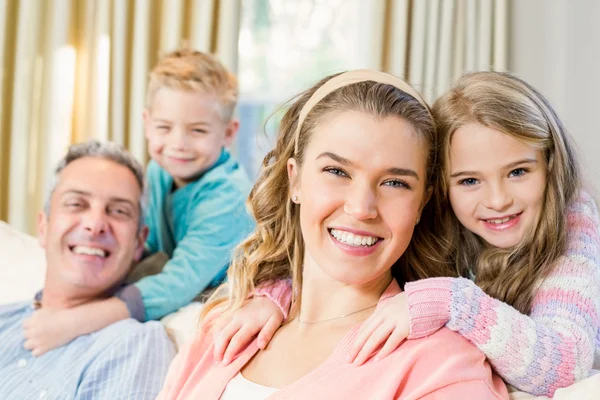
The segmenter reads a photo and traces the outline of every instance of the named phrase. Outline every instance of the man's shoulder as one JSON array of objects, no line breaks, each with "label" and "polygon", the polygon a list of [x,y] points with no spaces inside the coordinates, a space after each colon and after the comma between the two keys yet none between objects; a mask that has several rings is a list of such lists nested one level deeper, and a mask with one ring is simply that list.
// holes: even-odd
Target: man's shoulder
[{"label": "man's shoulder", "polygon": [[132,318],[129,318],[112,324],[100,331],[98,333],[104,336],[120,338],[120,340],[126,341],[131,340],[136,340],[139,338],[143,338],[147,341],[157,341],[167,343],[171,343],[171,342],[163,326],[159,322],[155,321],[140,322]]},{"label": "man's shoulder", "polygon": [[26,301],[22,302],[13,303],[5,304],[0,304],[0,326],[4,322],[11,319],[18,318],[22,318],[27,311],[31,309],[32,305],[31,301]]}]

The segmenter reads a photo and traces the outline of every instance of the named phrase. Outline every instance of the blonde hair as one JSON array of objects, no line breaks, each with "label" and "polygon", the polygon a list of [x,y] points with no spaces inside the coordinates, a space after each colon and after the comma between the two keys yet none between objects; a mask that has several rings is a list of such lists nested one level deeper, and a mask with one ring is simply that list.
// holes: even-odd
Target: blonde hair
[{"label": "blonde hair", "polygon": [[[212,296],[204,310],[204,317],[216,307],[224,307],[225,312],[232,312],[239,308],[257,286],[270,281],[285,279],[291,279],[294,291],[290,316],[294,315],[298,306],[302,283],[302,272],[304,245],[299,220],[299,206],[289,200],[288,159],[294,158],[300,167],[303,162],[304,152],[314,129],[324,118],[347,111],[363,112],[378,118],[397,116],[412,124],[415,132],[427,147],[427,180],[431,177],[434,168],[435,150],[435,125],[430,113],[426,107],[413,97],[391,85],[370,81],[349,84],[331,92],[314,106],[303,121],[296,141],[295,136],[301,109],[318,89],[336,74],[322,80],[311,88],[297,96],[289,107],[280,124],[278,138],[274,149],[265,157],[259,177],[251,192],[248,202],[249,209],[256,221],[256,230],[240,245],[228,272],[228,295],[219,290]],[[407,274],[398,263],[392,269],[394,276],[402,282]],[[415,250],[410,245],[405,255]]]},{"label": "blonde hair", "polygon": [[165,55],[151,71],[146,96],[146,107],[151,108],[154,96],[159,89],[165,87],[172,89],[200,93],[212,94],[218,98],[222,117],[224,122],[228,122],[232,118],[238,96],[238,85],[236,77],[217,59],[209,54],[189,49],[180,49]]},{"label": "blonde hair", "polygon": [[[438,126],[440,145],[440,171],[434,192],[440,232],[436,239],[440,257],[445,259],[458,273],[465,274],[470,265],[476,274],[476,283],[488,294],[511,305],[523,313],[529,313],[532,301],[539,286],[552,270],[557,260],[566,250],[567,231],[566,210],[581,185],[581,178],[578,161],[571,139],[550,104],[538,91],[522,80],[510,74],[495,72],[478,72],[465,75],[458,80],[455,86],[434,103],[432,110]],[[481,239],[461,225],[452,211],[448,198],[450,147],[453,133],[459,128],[470,123],[477,123],[501,132],[544,152],[547,165],[547,184],[540,213],[532,230],[518,246],[508,249],[486,247]]]}]

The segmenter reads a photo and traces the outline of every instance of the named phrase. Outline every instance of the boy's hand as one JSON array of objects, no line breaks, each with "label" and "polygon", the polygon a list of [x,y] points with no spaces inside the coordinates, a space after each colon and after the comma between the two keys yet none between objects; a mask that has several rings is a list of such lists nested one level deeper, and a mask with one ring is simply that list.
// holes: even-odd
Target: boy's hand
[{"label": "boy's hand", "polygon": [[410,322],[409,317],[408,300],[405,293],[400,293],[388,299],[365,321],[360,330],[347,358],[348,362],[352,362],[356,365],[361,365],[385,342],[383,346],[375,356],[374,361],[378,361],[393,352],[409,335],[409,326]]},{"label": "boy's hand", "polygon": [[50,309],[45,308],[36,310],[31,317],[25,320],[23,324],[25,340],[24,348],[31,351],[33,356],[38,357],[51,350],[61,346],[69,342],[78,336],[72,325],[72,318],[70,318],[70,310]]},{"label": "boy's hand", "polygon": [[280,326],[283,321],[283,315],[280,309],[269,298],[258,296],[252,298],[240,309],[235,312],[232,316],[219,318],[216,323],[213,330],[214,334],[214,358],[218,361],[222,361],[224,365],[229,364],[235,355],[237,355],[247,343],[259,332],[258,341],[259,348],[264,349]]}]

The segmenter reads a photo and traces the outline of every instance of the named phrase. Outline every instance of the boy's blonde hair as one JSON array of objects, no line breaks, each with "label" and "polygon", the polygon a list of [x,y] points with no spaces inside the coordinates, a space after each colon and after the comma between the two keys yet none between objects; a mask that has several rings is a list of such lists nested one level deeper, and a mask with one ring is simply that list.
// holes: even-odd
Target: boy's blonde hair
[{"label": "boy's blonde hair", "polygon": [[236,77],[217,59],[209,54],[189,49],[181,49],[166,54],[151,71],[146,97],[146,107],[151,108],[153,99],[157,90],[163,87],[179,90],[216,95],[220,104],[221,116],[225,122],[231,121],[238,96],[238,85]]}]

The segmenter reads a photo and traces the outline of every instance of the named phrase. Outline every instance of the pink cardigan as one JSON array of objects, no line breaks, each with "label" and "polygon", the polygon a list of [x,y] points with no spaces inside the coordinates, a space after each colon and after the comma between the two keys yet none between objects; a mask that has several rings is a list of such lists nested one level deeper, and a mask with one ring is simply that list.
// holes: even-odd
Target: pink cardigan
[{"label": "pink cardigan", "polygon": [[[501,379],[493,374],[483,354],[473,345],[459,335],[445,328],[426,338],[406,341],[389,356],[377,362],[370,360],[362,366],[349,365],[345,359],[359,329],[359,324],[350,331],[326,361],[308,374],[270,396],[269,400],[284,399],[325,399],[329,400],[346,399],[482,399],[508,399],[507,389]],[[212,332],[204,330],[196,339],[183,348],[172,363],[164,386],[157,399],[204,399],[219,399],[228,383],[259,350],[255,340],[244,349],[232,363],[224,367],[217,364],[213,357]],[[379,305],[387,298],[401,291],[398,285],[394,280],[380,299]]]}]

